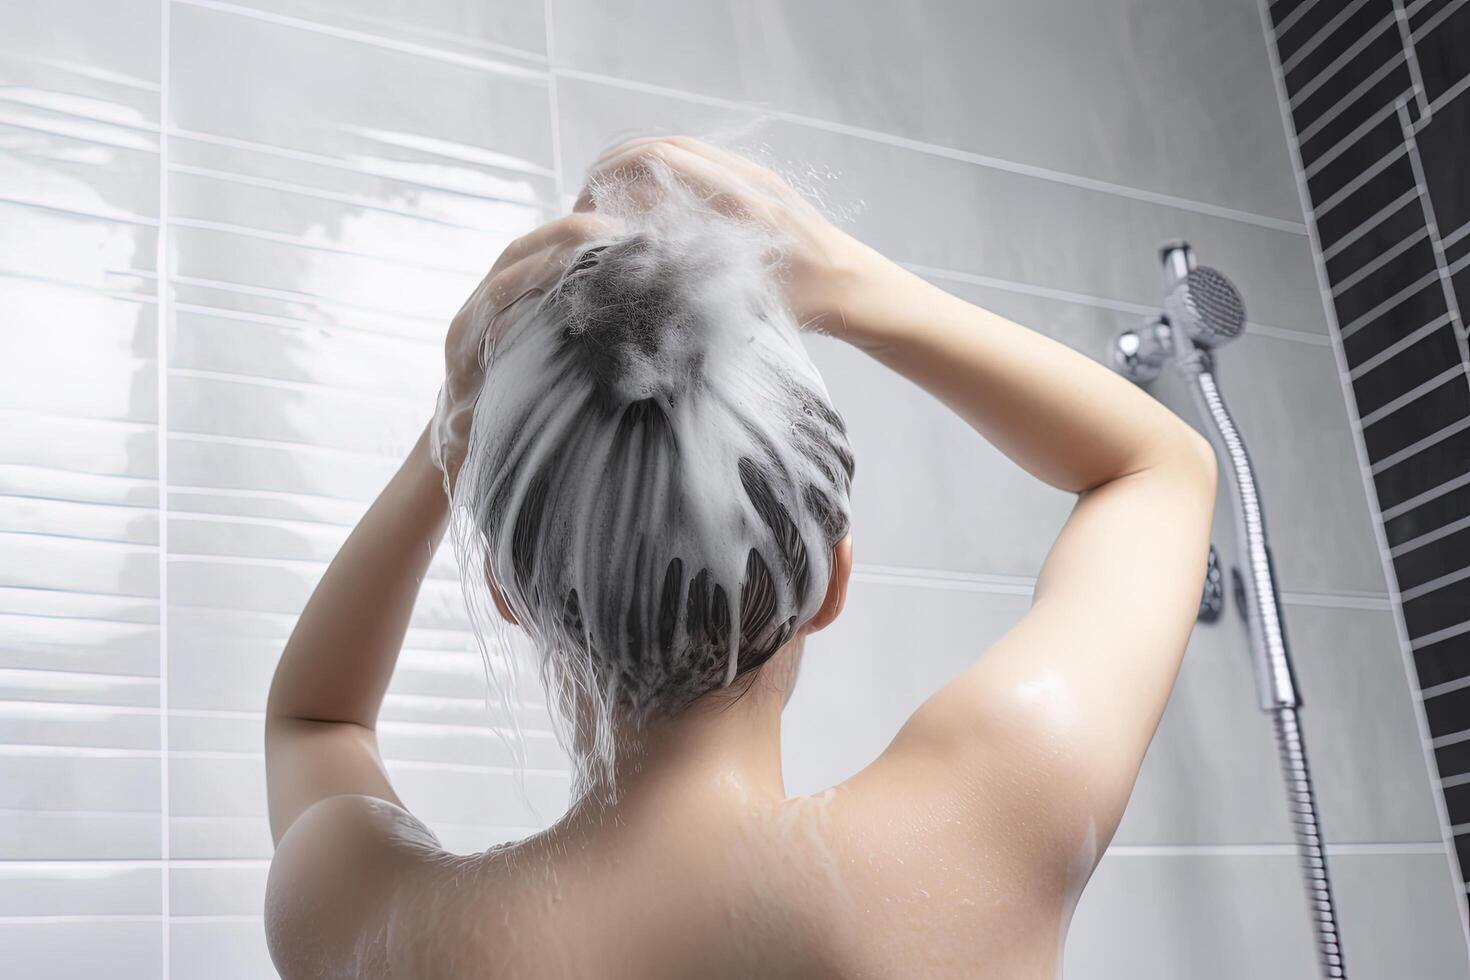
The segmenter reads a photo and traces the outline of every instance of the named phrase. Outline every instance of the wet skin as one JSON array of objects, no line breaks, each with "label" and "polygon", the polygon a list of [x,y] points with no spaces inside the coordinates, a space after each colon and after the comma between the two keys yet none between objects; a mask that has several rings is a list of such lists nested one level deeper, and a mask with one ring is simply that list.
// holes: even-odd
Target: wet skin
[{"label": "wet skin", "polygon": [[[1029,611],[968,668],[927,700],[873,764],[824,794],[788,800],[780,770],[780,716],[796,678],[805,637],[841,614],[854,552],[852,536],[837,544],[824,605],[733,705],[702,702],[631,740],[637,765],[619,770],[616,803],[585,799],[546,832],[475,855],[449,855],[402,806],[381,765],[373,728],[417,592],[448,515],[444,487],[462,458],[466,426],[444,423],[477,386],[475,316],[457,317],[446,346],[447,374],[436,436],[427,430],[326,572],[281,657],[268,706],[266,763],[276,850],[268,888],[267,929],[273,958],[284,977],[1054,977],[1074,903],[1117,826],[1178,670],[1204,578],[1217,469],[1208,444],[1157,402],[1086,356],[930,286],[827,224],[768,170],[691,139],[656,139],[620,145],[598,162],[576,212],[512,245],[477,293],[481,305],[508,302],[598,228],[596,182],[662,166],[737,220],[763,222],[788,241],[787,303],[800,322],[852,344],[933,394],[1029,473],[1078,499],[1040,571]],[[925,657],[924,649],[892,649],[893,658]]]}]

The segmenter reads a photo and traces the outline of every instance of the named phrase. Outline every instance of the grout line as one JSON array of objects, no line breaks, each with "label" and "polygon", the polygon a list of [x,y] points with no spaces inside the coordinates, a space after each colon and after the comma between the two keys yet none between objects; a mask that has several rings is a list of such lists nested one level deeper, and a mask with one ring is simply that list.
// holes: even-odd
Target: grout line
[{"label": "grout line", "polygon": [[[403,256],[382,254],[349,247],[337,241],[312,241],[304,235],[294,235],[251,226],[206,219],[176,216],[170,219],[171,226],[234,236],[299,249],[305,252],[369,260],[394,267],[450,276],[482,276],[484,272],[475,272],[469,265],[459,268],[421,262]],[[504,237],[508,240],[513,236],[508,234]],[[473,268],[483,268],[478,264]]]},{"label": "grout line", "polygon": [[0,531],[0,538],[16,538],[27,540],[40,538],[55,541],[86,542],[93,548],[123,550],[136,553],[162,553],[159,546],[142,541],[101,537],[80,533],[67,533],[59,531],[47,531],[6,528]]},{"label": "grout line", "polygon": [[1331,294],[1336,298],[1409,249],[1428,236],[1428,230],[1421,228],[1387,250],[1383,251],[1350,274],[1331,286]]},{"label": "grout line", "polygon": [[1341,70],[1349,62],[1374,42],[1387,29],[1391,18],[1385,18],[1372,28],[1335,58],[1315,77],[1292,94],[1288,102],[1289,107],[1294,111],[1308,98]]},{"label": "grout line", "polygon": [[[1201,843],[1197,844],[1115,844],[1108,847],[1106,855],[1116,857],[1238,857],[1242,856],[1293,857],[1299,852],[1294,843],[1260,843],[1250,844]],[[154,859],[74,858],[68,859],[42,858],[38,859],[11,859],[0,861],[0,871],[42,872],[87,869],[94,871],[123,871],[161,869],[163,863]],[[1443,841],[1367,841],[1324,844],[1329,856],[1442,855],[1446,846]],[[172,867],[191,870],[268,870],[272,858],[175,858]],[[541,828],[436,821],[433,826],[442,829],[451,828],[493,833],[534,833]],[[206,821],[229,818],[203,817]],[[265,820],[263,816],[244,818]],[[148,915],[150,921],[158,916]]]},{"label": "grout line", "polygon": [[[414,178],[401,177],[391,172],[356,164],[324,154],[237,137],[170,126],[164,134],[169,137],[233,149],[249,151],[269,156],[326,167],[357,175],[392,181],[406,186],[437,191],[445,191],[499,202],[503,197],[485,194],[448,183],[434,183]],[[533,176],[552,177],[551,169],[515,157],[506,156],[494,163],[477,163],[476,166],[489,166],[505,171]]]},{"label": "grout line", "polygon": [[1396,149],[1389,152],[1321,203],[1311,206],[1312,217],[1317,220],[1360,189],[1380,173],[1387,169],[1407,152],[1401,143]]},{"label": "grout line", "polygon": [[[171,275],[172,282],[221,292],[253,296],[296,304],[306,302],[357,312],[382,319],[390,319],[407,323],[417,322],[426,325],[426,329],[441,336],[444,329],[439,318],[426,315],[419,315],[382,306],[369,306],[352,302],[336,297],[248,284],[221,281],[194,276]],[[372,332],[362,328],[332,324],[332,329],[350,329]],[[322,325],[311,321],[300,321],[310,326]],[[407,340],[417,339],[410,335],[401,335]]]},{"label": "grout line", "polygon": [[1432,645],[1443,640],[1470,633],[1470,618],[1461,623],[1428,633],[1414,638],[1410,647],[1415,650]]},{"label": "grout line", "polygon": [[385,402],[422,407],[423,398],[362,389],[356,389],[319,381],[304,381],[234,372],[188,368],[170,368],[169,376],[214,381],[306,393],[318,392],[372,402]]},{"label": "grout line", "polygon": [[1312,163],[1304,168],[1304,174],[1309,180],[1353,146],[1372,129],[1392,116],[1395,110],[1395,104],[1389,103],[1376,111],[1344,136],[1314,159]]},{"label": "grout line", "polygon": [[160,131],[157,124],[138,120],[120,119],[83,111],[78,107],[63,109],[18,98],[14,93],[0,89],[0,104],[47,113],[45,116],[14,115],[0,110],[0,123],[22,129],[139,152],[156,153],[157,147],[135,142],[123,142],[116,138],[109,140],[99,138],[95,135],[82,135],[77,132],[75,124],[68,126],[69,121],[82,121],[134,134],[141,133],[156,134]]},{"label": "grout line", "polygon": [[[1287,843],[1266,843],[1258,844],[1156,844],[1110,845],[1105,855],[1120,858],[1143,857],[1236,857],[1267,856],[1295,857],[1298,853],[1298,845]],[[1399,855],[1442,855],[1447,847],[1443,841],[1430,842],[1398,842],[1324,843],[1328,856]]]},{"label": "grout line", "polygon": [[1385,521],[1396,518],[1423,504],[1453,491],[1470,483],[1470,471],[1425,491],[1405,500],[1383,512],[1383,517]]},{"label": "grout line", "polygon": [[[1018,281],[907,262],[899,262],[902,267],[923,277],[947,280],[990,288],[1143,317],[1156,316],[1161,309],[1157,306],[1075,292],[1054,287],[1041,286]],[[1329,346],[1332,341],[1324,334],[1248,321],[1247,328],[1249,332],[1282,340],[1324,347]]]},{"label": "grout line", "polygon": [[158,298],[156,330],[158,447],[158,617],[159,668],[158,672],[160,815],[160,860],[161,980],[169,980],[171,973],[171,885],[170,764],[168,637],[170,595],[168,569],[168,379],[170,307],[169,217],[169,136],[171,68],[171,0],[160,0],[159,134],[158,163],[159,173],[157,250],[155,264]]},{"label": "grout line", "polygon": [[[33,708],[51,710],[62,709],[79,714],[155,717],[160,711],[156,707],[140,705],[118,705],[87,701],[29,700],[12,698],[0,700],[0,711],[17,711]],[[392,730],[402,733],[413,733],[473,736],[512,731],[512,727],[507,724],[434,721],[419,721],[408,719],[379,718],[378,731]],[[187,708],[170,710],[171,717],[198,720],[262,722],[265,718],[264,710]],[[523,734],[539,739],[550,739],[555,737],[551,730],[523,728]],[[406,647],[403,654],[407,661],[419,659],[426,653],[441,653],[446,651],[427,651]],[[480,658],[479,653],[466,651],[460,657],[478,670]],[[520,704],[520,708],[531,710],[545,707],[537,704]],[[105,746],[65,746],[84,748],[109,748]],[[78,812],[73,809],[59,812]]]},{"label": "grout line", "polygon": [[1349,373],[1349,380],[1356,380],[1425,338],[1450,321],[1450,313],[1444,313],[1394,343],[1378,353],[1355,366]]},{"label": "grout line", "polygon": [[[209,10],[340,39],[436,61],[521,79],[545,79],[542,71],[416,43],[349,29],[218,0],[173,0],[180,5]],[[508,46],[499,46],[502,53],[536,63],[541,60],[537,55]]]},{"label": "grout line", "polygon": [[[1283,76],[1291,72],[1299,65],[1329,36],[1367,4],[1368,0],[1353,0],[1311,36],[1284,62],[1280,63]],[[1279,60],[1279,35],[1276,35],[1277,44],[1272,44]],[[1267,31],[1268,38],[1273,35],[1268,24]]]},{"label": "grout line", "polygon": [[[461,222],[404,207],[394,207],[360,194],[350,194],[304,184],[189,164],[172,163],[170,167],[172,173],[227,183],[259,188],[342,205],[362,210],[410,218],[416,221],[464,231],[486,231],[483,227],[473,223]],[[441,193],[527,207],[533,206],[533,199],[509,197],[491,198],[434,188]],[[374,176],[374,180],[395,181],[400,179]],[[354,171],[372,177],[364,171]]]},{"label": "grout line", "polygon": [[[1316,118],[1298,135],[1303,142],[1309,142],[1362,97],[1379,82],[1392,73],[1405,59],[1404,53],[1399,52],[1345,94],[1335,103]],[[1392,21],[1391,13],[1381,24],[1386,28]]]},{"label": "grout line", "polygon": [[1371,472],[1376,475],[1411,458],[1466,429],[1470,429],[1470,415],[1455,421],[1395,452],[1372,463]]},{"label": "grout line", "polygon": [[[1370,461],[1360,424],[1349,424],[1369,513],[1369,525],[1377,546],[1390,603],[1409,700],[1417,728],[1425,771],[1432,787],[1439,775],[1426,708],[1417,694],[1419,686],[1413,641],[1409,635],[1399,593],[1396,569],[1392,561],[1384,523],[1386,519],[1370,469]],[[1330,294],[1331,283],[1303,166],[1300,145],[1287,104],[1288,94],[1284,72],[1270,28],[1269,11],[1264,0],[1258,1],[1281,117],[1301,204],[1307,216],[1307,228],[1325,314],[1331,334],[1345,406],[1350,422],[1356,422],[1357,401],[1348,377],[1349,364],[1345,353],[1344,338]],[[1463,949],[1470,953],[1470,906],[1465,889],[1465,878],[1456,856],[1447,805],[1442,793],[1431,788],[1430,793],[1446,857],[1446,868],[1455,891]]]},{"label": "grout line", "polygon": [[1001,278],[908,262],[899,262],[905,269],[921,276],[943,279],[1097,308],[1139,316],[1151,316],[1160,312],[1155,306],[1123,300],[1118,300],[1051,287],[1041,286]]},{"label": "grout line", "polygon": [[1470,727],[1453,733],[1450,733],[1434,738],[1432,744],[1434,748],[1441,748],[1467,741],[1470,741]]},{"label": "grout line", "polygon": [[1367,415],[1360,417],[1359,424],[1365,429],[1423,396],[1466,372],[1466,364],[1460,363],[1452,367],[1408,390]]},{"label": "grout line", "polygon": [[[400,344],[411,347],[433,346],[442,348],[443,341],[408,334],[383,331],[347,323],[335,323],[325,319],[310,320],[199,303],[184,302],[175,299],[171,306],[175,312],[184,312],[220,319],[261,324],[286,329],[301,331],[329,330],[353,337],[360,341],[384,342]],[[222,292],[232,292],[244,295],[252,294],[231,284],[217,284],[202,280],[192,280],[189,284]],[[385,313],[388,318],[401,318],[399,314]],[[339,305],[337,300],[327,300],[328,305]],[[182,277],[174,277],[176,282]]]},{"label": "grout line", "polygon": [[1282,604],[1313,607],[1387,611],[1390,607],[1388,595],[1383,594],[1361,593],[1312,593],[1286,590],[1279,593]]},{"label": "grout line", "polygon": [[[19,758],[86,759],[149,759],[203,761],[254,761],[264,763],[263,750],[186,750],[126,749],[71,745],[3,744],[0,748],[0,757]],[[527,767],[406,758],[389,756],[383,760],[389,770],[424,772],[458,772],[497,776],[514,776],[525,775],[545,779],[571,778],[571,772],[564,768]]]},{"label": "grout line", "polygon": [[1346,339],[1376,320],[1384,314],[1391,311],[1410,296],[1434,282],[1438,277],[1438,271],[1431,271],[1405,287],[1348,323],[1340,327],[1341,336]]},{"label": "grout line", "polygon": [[[133,293],[120,289],[111,289],[86,283],[53,278],[31,273],[20,272],[12,269],[0,270],[0,280],[12,280],[89,294],[125,302],[133,302],[157,306],[156,285],[150,293]],[[143,279],[157,279],[150,274],[130,270],[123,273],[113,273]]]},{"label": "grout line", "polygon": [[[1425,688],[1420,693],[1421,700],[1428,700],[1441,695],[1470,687],[1470,676],[1466,676]],[[1466,783],[1470,783],[1470,773],[1442,778],[1440,782],[1442,786],[1449,787]]]},{"label": "grout line", "polygon": [[912,568],[903,568],[858,563],[853,566],[852,575],[856,581],[878,584],[1004,595],[1032,596],[1037,579],[1033,576],[1017,576],[987,575],[954,571],[950,572],[934,572]]},{"label": "grout line", "polygon": [[1399,544],[1392,549],[1391,554],[1396,557],[1410,552],[1463,529],[1470,528],[1470,515],[1445,524],[1440,527]]},{"label": "grout line", "polygon": [[764,118],[892,146],[928,155],[970,163],[988,169],[1011,173],[1070,186],[1303,236],[1306,231],[1301,223],[1160,193],[986,155],[858,126],[720,97],[697,94],[664,86],[566,67],[554,67],[551,72],[557,76],[729,110],[755,114]]},{"label": "grout line", "polygon": [[[1465,324],[1460,312],[1455,288],[1441,238],[1421,155],[1418,148],[1415,130],[1409,119],[1406,104],[1400,101],[1398,113],[1422,211],[1444,296],[1459,344],[1462,363],[1470,366],[1470,339],[1467,339]],[[1466,383],[1470,386],[1470,375]]]},{"label": "grout line", "polygon": [[1416,197],[1416,190],[1410,189],[1356,226],[1322,253],[1324,263],[1331,260],[1351,245],[1374,230],[1386,220]]},{"label": "grout line", "polygon": [[[1418,598],[1460,581],[1470,578],[1470,564],[1445,574],[1402,592],[1402,599],[1407,602]],[[1466,685],[1470,685],[1470,677],[1466,677]]]},{"label": "grout line", "polygon": [[30,201],[8,196],[0,195],[0,205],[30,209],[69,216],[88,218],[125,224],[132,224],[155,229],[159,223],[156,219],[119,211],[110,212],[35,201]]},{"label": "grout line", "polygon": [[1470,234],[1470,222],[1467,222],[1454,231],[1443,237],[1441,243],[1446,249],[1457,243],[1468,234]]},{"label": "grout line", "polygon": [[1467,74],[1433,101],[1430,106],[1432,112],[1436,112],[1470,88],[1470,74]]},{"label": "grout line", "polygon": [[1416,50],[1403,0],[1392,0],[1395,18],[1403,47],[1407,66],[1410,74],[1413,93],[1420,109],[1421,120],[1427,122],[1431,116],[1431,111]]},{"label": "grout line", "polygon": [[1278,24],[1273,25],[1272,29],[1278,41],[1282,34],[1287,32],[1301,19],[1304,14],[1315,6],[1318,0],[1306,0],[1300,4]]},{"label": "grout line", "polygon": [[1412,36],[1416,41],[1433,30],[1455,13],[1465,4],[1468,0],[1451,0],[1447,4],[1418,27],[1414,31]]},{"label": "grout line", "polygon": [[227,445],[251,448],[282,450],[294,453],[321,455],[385,466],[392,465],[394,460],[400,461],[411,442],[405,442],[403,450],[395,449],[378,452],[345,448],[283,439],[274,439],[170,429],[167,434],[172,440],[210,445]]}]

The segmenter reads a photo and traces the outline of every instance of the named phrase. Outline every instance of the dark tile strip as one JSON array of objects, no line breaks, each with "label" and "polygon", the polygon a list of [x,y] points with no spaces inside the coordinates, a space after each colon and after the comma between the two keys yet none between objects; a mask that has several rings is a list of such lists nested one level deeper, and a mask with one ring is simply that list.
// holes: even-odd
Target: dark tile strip
[{"label": "dark tile strip", "polygon": [[1376,495],[1401,610],[1431,732],[1436,739],[1435,756],[1461,877],[1470,879],[1470,344],[1461,315],[1461,299],[1470,302],[1470,4],[1470,0],[1278,1],[1268,7],[1309,207],[1351,384],[1351,397]]}]

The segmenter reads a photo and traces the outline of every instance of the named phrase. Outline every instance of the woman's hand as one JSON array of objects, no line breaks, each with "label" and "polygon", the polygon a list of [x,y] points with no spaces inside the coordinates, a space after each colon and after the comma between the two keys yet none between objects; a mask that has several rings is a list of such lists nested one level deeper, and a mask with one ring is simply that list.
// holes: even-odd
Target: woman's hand
[{"label": "woman's hand", "polygon": [[592,240],[612,234],[611,223],[593,213],[574,213],[541,226],[509,245],[452,320],[445,344],[445,378],[431,426],[431,456],[452,490],[467,449],[474,405],[482,386],[488,347],[510,322],[510,316],[523,300],[533,302],[555,281],[578,249]]},{"label": "woman's hand", "polygon": [[891,300],[895,286],[909,287],[927,284],[832,225],[813,206],[777,174],[741,156],[689,137],[651,137],[631,140],[609,149],[589,170],[587,182],[574,208],[574,214],[595,214],[600,182],[624,181],[661,166],[713,208],[735,219],[758,223],[782,243],[785,261],[784,293],[787,304],[802,326],[840,338],[868,350],[884,346],[882,302]]}]

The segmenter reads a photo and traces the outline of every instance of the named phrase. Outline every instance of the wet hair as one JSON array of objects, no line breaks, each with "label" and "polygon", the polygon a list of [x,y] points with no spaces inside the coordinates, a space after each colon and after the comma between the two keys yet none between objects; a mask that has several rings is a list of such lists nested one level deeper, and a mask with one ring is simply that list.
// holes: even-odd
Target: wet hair
[{"label": "wet hair", "polygon": [[832,549],[849,531],[853,460],[843,421],[798,336],[798,325],[781,301],[776,272],[780,248],[748,226],[712,212],[666,177],[662,198],[655,207],[622,207],[605,189],[600,211],[613,219],[610,233],[575,250],[553,282],[520,300],[491,346],[453,501],[462,569],[486,569],[535,648],[554,713],[593,710],[582,722],[592,755],[609,765],[619,724],[675,714],[702,696],[756,672],[820,609],[832,574]]}]

